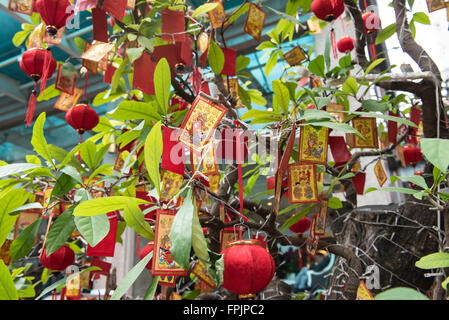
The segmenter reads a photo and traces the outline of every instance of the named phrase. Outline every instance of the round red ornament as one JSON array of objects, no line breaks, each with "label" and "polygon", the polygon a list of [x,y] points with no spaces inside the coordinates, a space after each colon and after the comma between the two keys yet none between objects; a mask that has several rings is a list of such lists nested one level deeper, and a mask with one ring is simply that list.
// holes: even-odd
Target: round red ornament
[{"label": "round red ornament", "polygon": [[307,231],[310,227],[311,225],[311,221],[308,217],[304,217],[301,219],[296,223],[289,227],[289,229],[295,233],[303,233]]},{"label": "round red ornament", "polygon": [[34,80],[35,84],[30,96],[25,120],[28,127],[32,122],[37,98],[37,94],[36,90],[38,81],[41,81],[40,89],[42,92],[45,88],[47,79],[52,76],[56,68],[56,62],[52,56],[51,51],[43,48],[33,48],[24,52],[19,63],[20,67],[30,78]]},{"label": "round red ornament", "polygon": [[95,110],[86,104],[77,104],[68,111],[67,112],[65,117],[68,124],[77,131],[80,135],[87,131],[91,130],[98,124],[99,120],[98,115]]},{"label": "round red ornament", "polygon": [[[141,260],[151,252],[153,252],[154,247],[154,243],[153,241],[149,241],[146,246],[141,250],[139,255],[140,259]],[[152,258],[151,258],[145,267],[146,269],[151,270],[152,268]]]},{"label": "round red ornament", "polygon": [[414,167],[418,163],[422,160],[423,156],[420,148],[415,145],[406,145],[402,150],[404,157],[405,162]]},{"label": "round red ornament", "polygon": [[337,43],[337,47],[340,53],[347,53],[353,50],[355,46],[355,42],[353,38],[348,36],[344,36],[346,37],[342,37]]},{"label": "round red ornament", "polygon": [[41,264],[46,268],[50,270],[63,271],[69,266],[73,264],[75,259],[75,254],[73,250],[69,247],[67,245],[63,245],[62,247],[48,256],[47,256],[45,248],[40,259]]},{"label": "round red ornament", "polygon": [[273,259],[266,249],[262,246],[260,242],[256,240],[239,240],[228,243],[226,248],[223,252],[224,269],[223,274],[223,287],[232,292],[238,294],[240,298],[249,298],[254,297],[256,293],[264,289],[273,278],[275,271],[275,264]]},{"label": "round red ornament", "polygon": [[311,9],[316,16],[318,18],[322,20],[330,22],[338,18],[344,12],[345,8],[343,0],[314,0],[311,5]]},{"label": "round red ornament", "polygon": [[362,15],[362,17],[365,28],[365,33],[367,34],[374,33],[380,30],[381,26],[381,22],[380,18],[376,13],[372,12],[367,12]]},{"label": "round red ornament", "polygon": [[56,35],[59,29],[65,26],[67,22],[69,17],[73,14],[73,9],[71,8],[71,4],[69,0],[36,0],[35,5],[35,9],[40,15],[46,26],[48,34],[52,36]]}]

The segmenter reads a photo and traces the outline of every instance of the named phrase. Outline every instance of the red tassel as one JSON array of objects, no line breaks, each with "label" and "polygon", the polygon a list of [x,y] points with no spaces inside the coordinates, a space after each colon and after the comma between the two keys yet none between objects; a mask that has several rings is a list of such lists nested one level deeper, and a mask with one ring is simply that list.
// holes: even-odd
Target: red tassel
[{"label": "red tassel", "polygon": [[370,42],[369,46],[370,54],[373,60],[373,61],[378,59],[377,56],[375,45],[375,39],[374,41],[373,36],[374,35],[370,34]]},{"label": "red tassel", "polygon": [[43,73],[41,77],[40,90],[40,91],[43,95],[45,90],[49,71],[51,63],[51,52],[49,51],[47,51],[47,53],[45,57],[43,69]]},{"label": "red tassel", "polygon": [[29,98],[25,121],[26,121],[26,127],[31,126],[31,125],[33,121],[34,113],[37,99],[36,94],[36,88],[37,84],[35,81],[35,88],[33,89],[31,94]]},{"label": "red tassel", "polygon": [[334,29],[332,27],[331,32],[331,45],[333,53],[334,58],[337,59],[338,57],[338,55],[336,43],[336,38]]}]

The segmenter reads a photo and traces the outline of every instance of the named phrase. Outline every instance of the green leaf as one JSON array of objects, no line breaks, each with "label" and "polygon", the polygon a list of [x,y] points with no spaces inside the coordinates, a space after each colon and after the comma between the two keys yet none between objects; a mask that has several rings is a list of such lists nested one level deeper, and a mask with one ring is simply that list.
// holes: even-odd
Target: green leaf
[{"label": "green leaf", "polygon": [[310,61],[308,67],[309,71],[321,77],[325,78],[325,60],[323,55],[318,55],[314,60]]},{"label": "green leaf", "polygon": [[135,199],[138,205],[143,204],[148,204],[148,202],[142,199],[137,198],[133,198],[121,196],[111,196],[105,197],[92,199],[85,201],[76,206],[73,213],[74,216],[90,216],[99,215],[119,210],[123,210],[128,204],[129,199]]},{"label": "green leaf", "polygon": [[153,126],[145,141],[144,150],[144,155],[145,165],[147,169],[152,184],[156,189],[160,196],[160,177],[159,166],[162,154],[162,147],[163,141],[162,136],[161,123],[159,122]]},{"label": "green leaf", "polygon": [[277,51],[273,51],[270,55],[270,56],[265,66],[265,71],[264,69],[265,75],[266,76],[268,76],[272,70],[276,65],[278,60],[279,54],[279,52]]},{"label": "green leaf", "polygon": [[249,95],[251,102],[261,106],[263,106],[267,105],[267,102],[260,91],[256,89],[246,89],[246,93]]},{"label": "green leaf", "polygon": [[65,286],[66,283],[72,279],[85,272],[93,271],[97,270],[101,270],[102,269],[96,266],[94,266],[82,270],[79,272],[74,273],[69,276],[62,279],[45,288],[35,300],[38,300],[48,293],[51,292],[57,288],[61,286]]},{"label": "green leaf", "polygon": [[396,33],[396,23],[393,23],[378,31],[375,42],[376,46],[377,45],[383,42],[389,38],[395,33]]},{"label": "green leaf", "polygon": [[410,182],[426,190],[427,189],[429,188],[425,180],[422,176],[416,175],[412,176],[406,177],[396,177],[392,176],[391,179],[392,183],[394,183],[393,180],[394,178]]},{"label": "green leaf", "polygon": [[308,205],[307,207],[300,211],[300,212],[293,215],[285,221],[283,225],[281,226],[280,231],[282,232],[291,226],[296,223],[310,212],[314,205]]},{"label": "green leaf", "polygon": [[236,72],[238,72],[246,68],[250,62],[250,58],[247,57],[243,55],[239,55],[236,59]]},{"label": "green leaf", "polygon": [[166,59],[167,58],[161,58],[157,64],[154,74],[154,83],[155,93],[156,99],[159,105],[162,109],[164,115],[167,115],[168,105],[170,96],[171,78],[171,74],[170,67]]},{"label": "green leaf", "polygon": [[265,41],[261,43],[255,48],[258,50],[271,49],[276,48],[276,44],[272,43],[274,42],[269,41]]},{"label": "green leaf", "polygon": [[380,102],[376,100],[369,99],[367,100],[362,101],[362,108],[368,111],[383,112],[388,111],[389,109],[388,104],[384,103],[385,102]]},{"label": "green leaf", "polygon": [[160,277],[158,276],[152,276],[152,280],[143,298],[143,300],[153,300],[155,295],[159,280]]},{"label": "green leaf", "polygon": [[13,279],[10,273],[10,272],[2,259],[0,259],[0,300],[18,300],[18,296],[17,291],[14,284]]},{"label": "green leaf", "polygon": [[368,66],[368,67],[365,71],[363,78],[362,82],[364,80],[366,76],[369,72],[384,61],[387,59],[383,58],[380,58],[375,60]]},{"label": "green leaf", "polygon": [[449,253],[443,252],[437,252],[425,256],[420,258],[415,264],[416,267],[423,269],[434,269],[445,268],[449,267]]},{"label": "green leaf", "polygon": [[30,31],[21,30],[23,31],[18,31],[13,37],[12,42],[16,48],[17,47],[19,46],[23,43],[30,33]]},{"label": "green leaf", "polygon": [[192,14],[191,17],[195,18],[196,17],[199,15],[206,13],[216,8],[218,4],[219,3],[206,3],[201,5],[197,8],[195,10]]},{"label": "green leaf", "polygon": [[67,175],[68,175],[76,181],[81,184],[83,183],[81,176],[77,170],[73,167],[69,165],[67,165],[62,168],[59,170]]},{"label": "green leaf", "polygon": [[212,70],[216,75],[221,74],[221,72],[224,66],[224,56],[223,52],[219,46],[212,40],[210,42],[209,50],[209,54],[208,58],[210,66]]},{"label": "green leaf", "polygon": [[229,16],[228,19],[229,24],[233,24],[236,20],[248,11],[249,7],[249,3],[245,3],[243,6],[239,7],[239,9],[238,10],[233,12],[232,15]]},{"label": "green leaf", "polygon": [[431,21],[428,15],[424,12],[417,12],[413,14],[413,19],[417,22],[422,24],[429,25],[431,24]]},{"label": "green leaf", "polygon": [[98,215],[86,216],[75,216],[74,221],[76,226],[78,230],[85,239],[92,247],[96,246],[99,242],[105,238],[109,231],[110,227],[109,219],[106,214],[96,214]]},{"label": "green leaf", "polygon": [[411,188],[397,187],[385,187],[377,190],[379,191],[392,192],[396,192],[401,193],[408,194],[412,195],[417,193],[421,191],[418,190],[410,189]]},{"label": "green leaf", "polygon": [[33,129],[33,134],[31,139],[31,143],[33,147],[37,154],[38,154],[46,160],[50,162],[54,167],[53,157],[48,147],[46,140],[44,136],[43,129],[45,122],[46,117],[46,113],[42,112],[38,117],[35,122]]},{"label": "green leaf", "polygon": [[56,219],[52,224],[48,233],[47,237],[46,246],[46,250],[47,256],[51,254],[61,248],[70,236],[76,227],[74,219],[72,213],[75,207],[72,205],[59,216]]},{"label": "green leaf", "polygon": [[108,114],[112,119],[123,120],[139,120],[143,119],[150,123],[161,120],[161,117],[157,111],[155,104],[135,101],[122,101],[115,110]]},{"label": "green leaf", "polygon": [[78,183],[77,181],[70,176],[64,173],[62,173],[57,180],[52,191],[50,198],[57,197],[57,198],[61,197],[65,195],[75,187]]},{"label": "green leaf", "polygon": [[196,209],[192,216],[192,235],[191,239],[192,241],[192,245],[195,255],[202,261],[206,268],[210,266],[210,257],[209,257],[207,241],[204,235],[199,219]]},{"label": "green leaf", "polygon": [[37,233],[40,225],[42,221],[42,218],[39,218],[23,230],[22,231],[12,243],[10,249],[10,255],[12,260],[15,261],[26,256],[32,248],[35,242]]},{"label": "green leaf", "polygon": [[273,118],[273,122],[275,122],[281,119],[282,117],[282,115],[280,113],[272,111],[266,111],[254,109],[252,109],[243,114],[241,118],[242,120],[246,120],[254,118],[267,117],[271,117]]},{"label": "green leaf", "polygon": [[430,163],[431,163],[443,172],[447,172],[449,164],[449,140],[445,139],[431,138],[424,138],[420,140],[421,148],[423,154]]},{"label": "green leaf", "polygon": [[16,163],[12,164],[6,165],[0,167],[0,178],[7,177],[5,176],[16,174],[25,171],[33,169],[42,167],[41,165],[30,163]]},{"label": "green leaf", "polygon": [[344,83],[343,82],[342,90],[354,96],[354,97],[356,96],[358,91],[358,87],[357,80],[353,77],[348,77]]},{"label": "green leaf", "polygon": [[129,58],[129,63],[132,64],[133,64],[133,62],[139,59],[142,55],[145,49],[144,47],[139,47],[137,48],[128,48],[126,51],[127,54]]},{"label": "green leaf", "polygon": [[430,300],[425,295],[413,289],[405,287],[398,287],[390,289],[389,289],[376,295],[374,300]]},{"label": "green leaf", "polygon": [[8,235],[12,229],[17,219],[18,215],[9,215],[9,213],[13,211],[17,208],[21,206],[27,201],[28,197],[27,192],[23,189],[15,189],[2,193],[0,200],[0,247],[2,246]]},{"label": "green leaf", "polygon": [[154,233],[151,227],[144,219],[144,215],[136,202],[133,198],[130,198],[123,212],[123,217],[127,225],[131,228],[138,234],[147,239],[152,240],[154,239]]},{"label": "green leaf", "polygon": [[328,203],[328,207],[332,209],[339,209],[343,207],[341,200],[337,197],[333,197],[329,199]]},{"label": "green leaf", "polygon": [[60,95],[61,93],[62,92],[57,89],[56,89],[54,84],[51,85],[45,88],[46,89],[42,92],[40,92],[39,96],[38,96],[36,101],[39,102],[43,101],[47,101]]},{"label": "green leaf", "polygon": [[120,299],[132,285],[136,281],[140,274],[144,271],[146,266],[153,256],[153,252],[151,252],[141,260],[124,276],[118,285],[111,297],[110,300],[120,300]]},{"label": "green leaf", "polygon": [[277,104],[281,107],[282,111],[287,115],[288,113],[290,98],[290,96],[288,88],[278,80],[274,80],[273,82],[272,80],[272,86],[274,95],[273,98],[273,105]]},{"label": "green leaf", "polygon": [[190,261],[190,254],[192,243],[192,221],[195,208],[190,189],[189,189],[182,205],[176,214],[169,234],[171,246],[170,250],[176,262],[183,268],[188,269]]},{"label": "green leaf", "polygon": [[322,122],[307,122],[300,125],[310,125],[319,127],[320,126],[328,127],[337,131],[341,131],[347,133],[353,133],[359,136],[360,136],[360,133],[350,125],[344,123],[340,123],[324,121]]},{"label": "green leaf", "polygon": [[96,144],[91,141],[85,141],[85,142],[81,144],[80,150],[80,154],[81,158],[87,165],[91,170],[94,170],[95,166],[96,148]]}]

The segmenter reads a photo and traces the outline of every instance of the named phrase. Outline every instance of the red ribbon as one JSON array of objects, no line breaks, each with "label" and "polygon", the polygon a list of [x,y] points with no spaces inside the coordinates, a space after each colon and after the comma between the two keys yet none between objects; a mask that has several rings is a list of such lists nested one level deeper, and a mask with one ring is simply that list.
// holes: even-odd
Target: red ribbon
[{"label": "red ribbon", "polygon": [[236,150],[238,169],[239,194],[240,208],[241,216],[247,223],[248,219],[244,216],[243,201],[243,188],[242,167],[242,159],[241,150],[240,145],[241,147],[240,140],[240,134],[239,125],[238,121],[234,121],[235,124],[237,128],[236,141]]},{"label": "red ribbon", "polygon": [[32,92],[29,98],[25,121],[26,121],[26,125],[27,127],[31,125],[33,120],[34,113],[37,99],[36,92],[37,82],[35,82],[34,90]]},{"label": "red ribbon", "polygon": [[331,45],[333,53],[334,58],[336,59],[338,58],[338,54],[336,44],[336,38],[334,29],[331,29]]}]

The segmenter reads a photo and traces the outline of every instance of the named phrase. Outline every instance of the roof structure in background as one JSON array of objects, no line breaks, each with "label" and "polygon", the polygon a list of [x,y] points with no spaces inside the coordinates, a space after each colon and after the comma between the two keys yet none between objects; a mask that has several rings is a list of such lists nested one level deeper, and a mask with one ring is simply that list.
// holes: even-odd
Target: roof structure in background
[{"label": "roof structure in background", "polygon": [[[9,163],[24,161],[25,155],[33,153],[31,143],[32,127],[26,128],[24,121],[28,98],[34,83],[19,67],[19,62],[22,52],[26,50],[24,43],[18,47],[13,46],[12,39],[15,33],[21,30],[21,24],[30,22],[29,16],[9,11],[8,6],[8,0],[0,0],[0,18],[2,29],[0,36],[0,159]],[[253,78],[248,79],[253,87],[262,91],[267,101],[271,104],[271,80],[279,77],[286,65],[285,61],[279,61],[269,77],[265,76],[264,69],[268,56],[263,57],[263,52],[255,49],[259,43],[244,32],[243,27],[246,14],[238,19],[225,33],[225,38],[228,46],[237,50],[239,55],[243,54],[250,58],[250,63],[246,70],[252,74]],[[35,118],[42,112],[47,112],[47,119],[45,129],[46,140],[51,143],[65,149],[73,148],[79,141],[79,137],[65,121],[65,112],[52,108],[57,98],[46,101],[37,102]],[[92,25],[90,12],[85,11],[80,13],[79,20],[79,28],[66,29],[61,45],[51,47],[53,57],[58,61],[64,61],[71,57],[80,57],[74,39],[78,37],[91,42],[92,38]],[[97,93],[105,90],[109,86],[103,82],[102,73],[96,76],[89,75],[87,100],[91,101]],[[261,41],[268,40],[266,33],[275,27],[280,17],[271,10],[265,10],[267,14],[263,36]],[[313,36],[308,36],[298,39],[301,29],[299,33],[295,34],[293,42],[287,45],[293,47],[298,41],[303,45],[312,47],[314,43]],[[279,11],[285,11],[286,1],[268,0],[262,3]],[[241,0],[227,0],[224,5],[228,14],[241,4]],[[95,107],[100,116],[115,108],[116,104],[111,103]],[[199,0],[190,0],[191,4],[196,7],[206,2]],[[78,87],[84,87],[84,78],[79,80]],[[71,63],[80,64],[80,60],[72,59]],[[55,75],[48,82],[47,86],[54,82]],[[305,22],[307,16],[299,18]],[[86,132],[85,138],[91,136]]]}]

